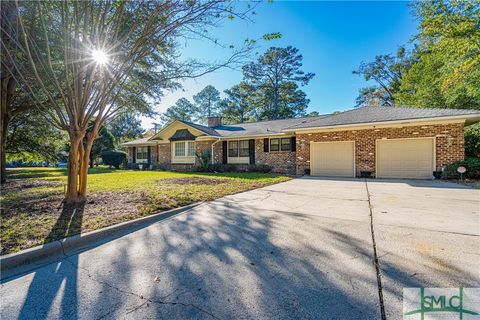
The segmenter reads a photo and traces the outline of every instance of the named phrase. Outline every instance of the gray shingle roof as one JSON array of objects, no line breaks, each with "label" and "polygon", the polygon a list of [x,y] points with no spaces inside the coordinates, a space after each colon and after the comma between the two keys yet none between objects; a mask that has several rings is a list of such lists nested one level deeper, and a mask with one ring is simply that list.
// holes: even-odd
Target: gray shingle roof
[{"label": "gray shingle roof", "polygon": [[202,125],[190,122],[179,120],[178,121],[190,126],[207,134],[211,136],[219,136],[218,132],[217,132],[212,128]]},{"label": "gray shingle roof", "polygon": [[379,107],[363,107],[359,108],[321,118],[316,118],[315,120],[303,123],[299,123],[284,127],[284,130],[322,127],[353,124],[381,122],[420,119],[451,116],[468,115],[480,115],[480,111],[474,110],[447,109],[417,108],[380,107]]},{"label": "gray shingle roof", "polygon": [[[362,107],[337,114],[323,115],[313,117],[273,120],[227,125],[223,125],[212,128],[198,124],[184,121],[179,121],[185,124],[201,131],[209,136],[229,138],[273,135],[278,134],[284,134],[289,131],[294,131],[298,129],[304,129],[357,124],[408,120],[467,115],[471,115],[475,116],[475,121],[480,120],[480,111],[476,110],[444,109],[420,108],[377,107]],[[149,138],[143,138],[121,144],[124,146],[156,144]]]},{"label": "gray shingle roof", "polygon": [[153,145],[157,144],[153,141],[150,141],[148,140],[152,137],[147,137],[143,138],[131,141],[126,142],[121,144],[121,146],[125,146],[140,145]]},{"label": "gray shingle roof", "polygon": [[327,115],[321,115],[323,116],[285,119],[262,121],[256,122],[240,123],[242,124],[224,125],[218,126],[213,128],[220,136],[225,137],[229,137],[256,136],[261,135],[284,134],[283,129],[287,127],[302,123],[307,123],[314,120],[329,116]]}]

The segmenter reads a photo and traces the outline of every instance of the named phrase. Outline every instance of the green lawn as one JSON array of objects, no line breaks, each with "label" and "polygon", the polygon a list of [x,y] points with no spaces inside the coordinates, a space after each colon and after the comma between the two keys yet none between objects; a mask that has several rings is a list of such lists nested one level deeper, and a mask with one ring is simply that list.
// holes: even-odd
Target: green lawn
[{"label": "green lawn", "polygon": [[23,168],[9,170],[7,185],[2,187],[1,204],[1,255],[14,252],[68,236],[97,229],[162,211],[197,202],[212,200],[224,196],[288,180],[288,177],[271,174],[251,173],[225,173],[219,174],[183,173],[156,171],[137,171],[96,168],[90,170],[88,178],[88,199],[85,206],[75,211],[61,206],[66,181],[65,170],[53,168]]}]

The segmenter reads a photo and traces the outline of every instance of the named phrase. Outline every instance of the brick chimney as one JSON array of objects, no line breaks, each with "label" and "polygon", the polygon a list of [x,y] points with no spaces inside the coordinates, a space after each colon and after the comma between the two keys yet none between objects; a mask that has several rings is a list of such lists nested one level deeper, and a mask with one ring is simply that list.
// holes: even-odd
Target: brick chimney
[{"label": "brick chimney", "polygon": [[212,117],[208,117],[208,127],[214,127],[222,125],[222,117],[218,116],[214,116]]}]

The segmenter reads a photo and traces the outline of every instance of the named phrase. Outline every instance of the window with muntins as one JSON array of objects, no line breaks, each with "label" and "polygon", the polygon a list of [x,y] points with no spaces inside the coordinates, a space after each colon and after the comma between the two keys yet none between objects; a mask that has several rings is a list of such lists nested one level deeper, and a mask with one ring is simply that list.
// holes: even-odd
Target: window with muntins
[{"label": "window with muntins", "polygon": [[185,157],[185,142],[175,142],[175,149],[174,147],[175,153],[175,157]]},{"label": "window with muntins", "polygon": [[270,139],[269,144],[270,146],[269,151],[292,151],[292,139],[293,138],[290,137],[286,138],[274,138]]},{"label": "window with muntins", "polygon": [[240,140],[239,143],[239,156],[242,157],[248,157],[249,155],[249,141],[247,140]]},{"label": "window with muntins", "polygon": [[238,141],[229,141],[228,144],[228,156],[231,157],[238,157]]},{"label": "window with muntins", "polygon": [[136,150],[136,159],[139,160],[147,160],[148,156],[148,147],[137,147]]},{"label": "window with muntins", "polygon": [[281,141],[281,151],[291,151],[291,138],[282,138]]},{"label": "window with muntins", "polygon": [[277,139],[270,139],[270,151],[279,151],[279,147],[280,139],[276,138]]}]

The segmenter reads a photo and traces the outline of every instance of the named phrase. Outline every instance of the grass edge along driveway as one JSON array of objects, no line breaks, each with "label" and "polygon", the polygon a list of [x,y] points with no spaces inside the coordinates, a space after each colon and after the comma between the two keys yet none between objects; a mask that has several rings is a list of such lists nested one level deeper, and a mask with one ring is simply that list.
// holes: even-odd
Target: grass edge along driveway
[{"label": "grass edge along driveway", "polygon": [[116,170],[104,168],[94,168],[89,171],[87,201],[84,205],[73,208],[62,205],[63,194],[66,181],[65,170],[54,168],[24,168],[9,170],[7,183],[2,187],[1,204],[0,238],[2,255],[22,250],[77,234],[95,230],[134,219],[197,202],[208,201],[229,195],[289,180],[286,176],[258,173],[198,173],[150,171]]}]

